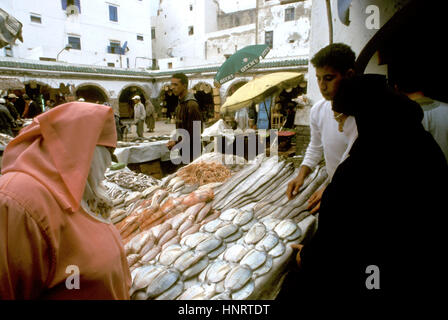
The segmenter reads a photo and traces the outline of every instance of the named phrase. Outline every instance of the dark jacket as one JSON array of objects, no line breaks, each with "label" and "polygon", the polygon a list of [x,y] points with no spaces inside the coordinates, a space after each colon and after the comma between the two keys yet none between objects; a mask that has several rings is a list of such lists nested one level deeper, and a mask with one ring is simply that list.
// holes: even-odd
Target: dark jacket
[{"label": "dark jacket", "polygon": [[[322,198],[318,230],[310,245],[305,247],[302,253],[303,268],[308,286],[317,292],[328,292],[342,296],[398,295],[402,298],[424,294],[436,294],[437,290],[444,287],[442,283],[446,266],[443,257],[446,232],[439,221],[445,213],[446,184],[448,180],[448,168],[442,152],[430,134],[426,132],[421,124],[423,113],[419,105],[388,87],[384,77],[377,75],[365,75],[341,82],[332,109],[355,117],[359,136],[351,148],[349,157],[338,167]],[[380,273],[380,290],[367,290],[366,283],[368,277],[367,266],[378,266]]]}]

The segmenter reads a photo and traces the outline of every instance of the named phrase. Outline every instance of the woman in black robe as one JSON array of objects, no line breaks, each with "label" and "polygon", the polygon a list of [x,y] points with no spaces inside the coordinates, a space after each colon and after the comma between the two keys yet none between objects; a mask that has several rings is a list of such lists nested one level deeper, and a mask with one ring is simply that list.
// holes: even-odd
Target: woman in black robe
[{"label": "woman in black robe", "polygon": [[445,289],[444,285],[446,268],[444,227],[441,221],[446,212],[445,199],[447,195],[448,168],[442,152],[432,137],[422,126],[423,111],[419,105],[406,97],[395,92],[387,85],[385,77],[378,75],[362,75],[341,82],[338,92],[333,102],[333,111],[355,117],[359,135],[351,148],[349,156],[337,169],[322,198],[317,231],[310,244],[305,246],[301,252],[302,264],[302,279],[296,290],[310,296],[328,296],[336,299],[349,296],[410,297],[429,296]]}]

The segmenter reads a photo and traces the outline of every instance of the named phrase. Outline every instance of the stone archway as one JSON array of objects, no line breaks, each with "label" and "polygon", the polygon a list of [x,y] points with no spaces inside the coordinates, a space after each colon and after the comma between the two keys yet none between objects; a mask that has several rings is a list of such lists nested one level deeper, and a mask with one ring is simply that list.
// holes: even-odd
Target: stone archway
[{"label": "stone archway", "polygon": [[133,111],[132,96],[139,95],[141,99],[141,102],[145,105],[146,100],[150,98],[150,96],[146,89],[142,85],[138,84],[129,84],[120,91],[118,95],[118,108],[120,117],[125,118],[133,118]]},{"label": "stone archway", "polygon": [[101,86],[95,83],[82,83],[75,88],[75,93],[78,99],[79,98],[84,98],[86,102],[89,102],[102,104],[105,102],[109,102],[109,97],[107,91]]},{"label": "stone archway", "polygon": [[202,117],[202,120],[205,124],[209,119],[214,118],[214,105],[213,90],[211,85],[205,82],[200,81],[192,87],[192,91],[195,97],[198,102]]}]

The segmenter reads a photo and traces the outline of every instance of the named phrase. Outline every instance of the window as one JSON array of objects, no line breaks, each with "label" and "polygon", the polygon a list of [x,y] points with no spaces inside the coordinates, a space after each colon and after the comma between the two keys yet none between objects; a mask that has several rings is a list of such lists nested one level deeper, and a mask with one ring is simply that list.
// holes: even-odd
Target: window
[{"label": "window", "polygon": [[68,36],[68,43],[73,47],[70,49],[81,50],[80,37],[76,36]]},{"label": "window", "polygon": [[119,54],[121,51],[121,47],[120,42],[116,41],[110,41],[110,46],[108,46],[108,53],[117,54]]},{"label": "window", "polygon": [[41,16],[36,14],[31,14],[30,17],[31,22],[40,24],[42,23]]},{"label": "window", "polygon": [[112,21],[118,22],[118,18],[117,7],[113,5],[109,5],[109,20]]},{"label": "window", "polygon": [[172,69],[173,65],[172,62],[168,62],[168,69]]},{"label": "window", "polygon": [[12,47],[9,45],[8,45],[4,47],[4,52],[6,57],[13,57]]},{"label": "window", "polygon": [[266,31],[265,34],[265,44],[268,44],[271,49],[273,48],[273,31]]},{"label": "window", "polygon": [[66,10],[68,5],[74,5],[78,7],[79,13],[81,13],[80,2],[80,0],[61,0],[61,5],[63,10]]},{"label": "window", "polygon": [[285,21],[293,21],[294,19],[294,7],[290,7],[292,8],[286,8],[285,11]]},{"label": "window", "polygon": [[141,35],[137,35],[137,40],[142,41],[144,41],[144,37]]},{"label": "window", "polygon": [[115,64],[113,63],[109,63],[111,62],[107,63],[107,66],[110,67],[115,67]]},{"label": "window", "polygon": [[193,11],[193,6],[191,3],[189,6],[190,11]]},{"label": "window", "polygon": [[189,35],[193,35],[194,33],[194,27],[193,26],[189,26],[188,29],[188,33]]},{"label": "window", "polygon": [[155,27],[152,27],[151,30],[151,39],[156,39],[156,32]]}]

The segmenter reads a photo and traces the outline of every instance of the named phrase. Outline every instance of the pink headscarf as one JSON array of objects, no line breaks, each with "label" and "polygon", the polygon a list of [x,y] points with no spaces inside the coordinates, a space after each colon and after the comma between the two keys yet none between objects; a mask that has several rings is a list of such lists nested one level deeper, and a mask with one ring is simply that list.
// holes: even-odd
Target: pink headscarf
[{"label": "pink headscarf", "polygon": [[51,192],[63,209],[69,209],[74,212],[79,209],[94,152],[96,145],[116,147],[116,133],[115,122],[112,108],[97,104],[81,102],[70,102],[54,108],[34,118],[33,123],[21,130],[19,135],[8,144],[3,155],[2,174],[10,172],[23,172],[35,178]]}]

